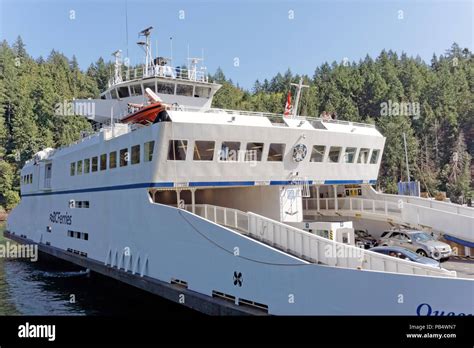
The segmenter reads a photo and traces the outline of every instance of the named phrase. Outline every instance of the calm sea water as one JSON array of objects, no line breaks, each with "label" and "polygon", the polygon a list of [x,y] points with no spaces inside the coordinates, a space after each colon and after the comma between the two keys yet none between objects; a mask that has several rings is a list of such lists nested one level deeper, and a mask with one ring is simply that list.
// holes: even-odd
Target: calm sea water
[{"label": "calm sea water", "polygon": [[[162,299],[156,296],[114,280],[94,273],[87,276],[82,273],[83,269],[40,253],[39,261],[35,262],[19,259],[4,259],[0,257],[0,315],[81,315],[122,316],[138,318],[184,318],[197,317],[197,313],[177,304]],[[0,222],[0,243],[4,244],[7,240],[3,236],[4,224]]]}]

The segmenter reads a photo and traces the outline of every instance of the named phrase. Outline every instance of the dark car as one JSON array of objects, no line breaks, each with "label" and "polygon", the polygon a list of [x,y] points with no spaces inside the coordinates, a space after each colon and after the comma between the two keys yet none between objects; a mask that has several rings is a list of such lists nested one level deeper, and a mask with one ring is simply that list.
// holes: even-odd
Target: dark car
[{"label": "dark car", "polygon": [[355,242],[358,247],[362,247],[362,245],[364,249],[369,249],[374,247],[377,246],[377,240],[368,233],[367,231],[363,230],[356,230],[354,231],[355,235]]},{"label": "dark car", "polygon": [[440,263],[433,259],[426,257],[420,255],[408,249],[402,247],[394,246],[379,246],[369,250],[372,251],[383,254],[415,262],[434,267],[440,267]]}]

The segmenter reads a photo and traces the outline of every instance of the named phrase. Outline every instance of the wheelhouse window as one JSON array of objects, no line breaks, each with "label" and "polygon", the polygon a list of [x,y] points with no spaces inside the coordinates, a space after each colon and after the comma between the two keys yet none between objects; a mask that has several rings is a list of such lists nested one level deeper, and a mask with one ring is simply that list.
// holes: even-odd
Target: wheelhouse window
[{"label": "wheelhouse window", "polygon": [[195,141],[193,160],[202,161],[212,161],[213,159],[215,143],[214,141]]},{"label": "wheelhouse window", "polygon": [[222,142],[221,147],[219,154],[219,161],[238,161],[238,157],[240,149],[240,142],[224,141],[226,142]]},{"label": "wheelhouse window", "polygon": [[110,92],[111,98],[113,99],[117,99],[118,97],[117,98],[117,93],[116,89],[112,89]]},{"label": "wheelhouse window", "polygon": [[347,163],[353,163],[355,159],[356,151],[357,153],[357,148],[353,147],[348,147],[345,149],[344,162]]},{"label": "wheelhouse window", "polygon": [[70,165],[70,175],[73,176],[75,175],[75,167],[76,163],[74,162],[73,161]]},{"label": "wheelhouse window", "polygon": [[195,97],[204,98],[210,98],[211,90],[212,89],[208,87],[204,87],[196,86],[195,89],[194,95]]},{"label": "wheelhouse window", "polygon": [[193,86],[191,85],[177,84],[176,94],[179,95],[192,97],[193,95]]},{"label": "wheelhouse window", "polygon": [[158,82],[157,85],[157,93],[173,95],[175,91],[175,84],[171,83],[166,83]]},{"label": "wheelhouse window", "polygon": [[117,152],[115,151],[111,152],[110,151],[109,158],[109,168],[112,169],[116,168],[117,166]]},{"label": "wheelhouse window", "polygon": [[314,145],[312,149],[310,160],[310,162],[322,162],[324,157],[325,151],[325,146],[321,145]]},{"label": "wheelhouse window", "polygon": [[128,149],[126,148],[120,150],[120,167],[122,167],[127,166],[128,162]]},{"label": "wheelhouse window", "polygon": [[152,161],[154,148],[154,141],[149,141],[151,142],[146,142],[144,145],[144,162],[148,162]]},{"label": "wheelhouse window", "polygon": [[330,147],[328,158],[328,162],[333,163],[338,163],[339,161],[340,156],[341,152],[341,147]]},{"label": "wheelhouse window", "polygon": [[86,174],[90,172],[90,159],[88,158],[86,159],[84,159],[84,174]]},{"label": "wheelhouse window", "polygon": [[141,163],[140,162],[140,145],[136,145],[131,147],[131,163],[132,165]]},{"label": "wheelhouse window", "polygon": [[182,161],[186,160],[187,144],[187,140],[170,140],[169,143],[168,156],[168,160],[182,160]]},{"label": "wheelhouse window", "polygon": [[253,143],[247,143],[246,151],[245,156],[245,161],[261,161],[262,157],[263,147],[264,143],[255,143],[251,142]]},{"label": "wheelhouse window", "polygon": [[357,163],[361,163],[366,164],[368,161],[370,149],[366,148],[361,148],[359,154],[358,158]]},{"label": "wheelhouse window", "polygon": [[375,148],[372,152],[371,159],[370,157],[370,162],[371,164],[375,164],[378,163],[379,153],[380,155],[380,150],[375,150]]},{"label": "wheelhouse window", "polygon": [[103,171],[107,169],[107,154],[102,154],[100,157],[100,170]]},{"label": "wheelhouse window", "polygon": [[281,143],[271,143],[269,147],[267,161],[279,161],[279,162],[283,161],[283,158],[285,150],[285,144]]},{"label": "wheelhouse window", "polygon": [[133,84],[135,85],[130,85],[130,92],[131,96],[137,96],[142,95],[142,91],[141,84]]},{"label": "wheelhouse window", "polygon": [[119,97],[120,98],[122,98],[129,97],[129,93],[128,86],[124,86],[122,87],[118,87],[117,89]]},{"label": "wheelhouse window", "polygon": [[82,167],[83,161],[81,160],[77,162],[77,175],[82,175],[83,169],[83,165]]},{"label": "wheelhouse window", "polygon": [[92,157],[92,172],[97,172],[98,168],[98,157],[96,156],[94,157]]}]

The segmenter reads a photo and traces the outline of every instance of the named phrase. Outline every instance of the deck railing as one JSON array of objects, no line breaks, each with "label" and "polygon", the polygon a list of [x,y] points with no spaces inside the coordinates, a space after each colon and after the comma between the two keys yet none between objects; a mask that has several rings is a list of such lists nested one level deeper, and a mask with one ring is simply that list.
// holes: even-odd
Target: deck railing
[{"label": "deck railing", "polygon": [[[407,274],[449,277],[456,277],[456,272],[446,270],[441,268],[437,268],[377,253],[357,247],[333,241],[286,224],[250,212],[246,213],[235,209],[204,204],[195,206],[194,213],[212,222],[231,228],[269,245],[310,262],[323,264],[336,267]],[[189,205],[184,208],[192,213],[193,207]]]}]

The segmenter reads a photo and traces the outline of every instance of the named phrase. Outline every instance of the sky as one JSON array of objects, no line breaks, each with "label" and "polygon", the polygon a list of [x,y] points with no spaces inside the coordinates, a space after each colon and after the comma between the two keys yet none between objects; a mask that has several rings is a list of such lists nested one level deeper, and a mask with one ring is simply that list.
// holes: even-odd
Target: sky
[{"label": "sky", "polygon": [[0,0],[0,40],[6,39],[10,44],[20,35],[32,57],[47,57],[53,48],[69,57],[76,56],[81,68],[85,69],[100,56],[109,61],[114,50],[122,49],[124,56],[129,56],[131,64],[144,63],[144,53],[137,45],[139,31],[150,26],[154,27],[152,39],[154,55],[170,57],[172,44],[173,65],[185,64],[189,53],[191,57],[204,57],[204,64],[211,74],[220,66],[227,77],[244,88],[251,89],[256,79],[269,79],[279,72],[284,73],[289,67],[293,73],[313,75],[315,68],[325,62],[358,61],[368,54],[375,58],[383,48],[405,53],[429,61],[434,53],[442,55],[454,42],[473,50],[473,0],[435,0],[429,1],[407,0],[332,0],[295,0],[291,1],[273,0],[175,0]]}]

